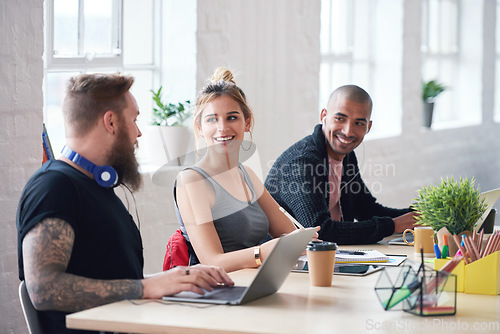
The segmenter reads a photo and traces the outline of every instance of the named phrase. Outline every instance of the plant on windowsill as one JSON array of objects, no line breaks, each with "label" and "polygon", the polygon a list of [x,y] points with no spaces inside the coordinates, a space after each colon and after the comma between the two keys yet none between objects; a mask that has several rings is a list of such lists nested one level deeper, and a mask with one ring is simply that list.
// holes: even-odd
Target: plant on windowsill
[{"label": "plant on windowsill", "polygon": [[418,191],[418,196],[411,207],[421,214],[417,217],[417,221],[423,225],[432,227],[437,235],[440,248],[442,248],[444,234],[448,235],[448,243],[450,254],[454,255],[458,249],[453,240],[452,235],[459,235],[464,234],[471,235],[476,223],[486,210],[487,206],[484,200],[480,196],[480,191],[476,188],[474,179],[462,178],[458,182],[452,178],[442,179],[440,184],[436,186],[431,185],[424,187]]},{"label": "plant on windowsill", "polygon": [[157,92],[150,90],[153,96],[152,97],[155,104],[153,108],[153,125],[164,126],[184,126],[184,124],[189,118],[192,114],[191,109],[191,104],[189,100],[187,100],[183,103],[180,102],[176,104],[166,102],[162,101],[162,87],[160,87]]},{"label": "plant on windowsill", "polygon": [[432,124],[432,119],[434,106],[434,102],[437,96],[447,89],[443,84],[442,84],[435,80],[424,82],[422,84],[422,98],[424,103],[423,118],[423,126],[430,128]]},{"label": "plant on windowsill", "polygon": [[183,157],[186,155],[189,142],[191,135],[191,130],[185,124],[192,114],[192,106],[189,100],[176,103],[176,104],[164,101],[162,97],[162,86],[156,91],[150,89],[154,103],[153,110],[153,125],[158,127],[162,144],[164,149],[167,161],[176,160],[177,165],[181,165]]}]

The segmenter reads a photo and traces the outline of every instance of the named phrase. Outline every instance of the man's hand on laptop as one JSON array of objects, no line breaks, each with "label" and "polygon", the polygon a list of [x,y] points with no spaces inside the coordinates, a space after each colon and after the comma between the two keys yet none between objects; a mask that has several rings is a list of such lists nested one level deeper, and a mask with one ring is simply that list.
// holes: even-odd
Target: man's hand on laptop
[{"label": "man's hand on laptop", "polygon": [[173,295],[183,291],[191,291],[200,294],[204,294],[204,291],[212,291],[215,286],[222,285],[233,286],[234,282],[222,268],[214,266],[199,265],[184,267],[180,266],[172,269],[146,278],[142,280],[143,286],[143,298],[148,299],[158,299],[168,295]]}]

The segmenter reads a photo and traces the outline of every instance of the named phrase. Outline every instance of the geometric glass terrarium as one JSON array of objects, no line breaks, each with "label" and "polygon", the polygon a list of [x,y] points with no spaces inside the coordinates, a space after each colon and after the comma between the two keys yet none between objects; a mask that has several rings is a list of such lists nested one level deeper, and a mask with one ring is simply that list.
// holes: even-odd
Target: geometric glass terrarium
[{"label": "geometric glass terrarium", "polygon": [[456,314],[456,276],[452,274],[442,271],[435,271],[420,264],[407,260],[403,266],[397,267],[385,267],[381,273],[375,287],[375,291],[378,298],[385,310],[403,310],[410,313],[421,316],[452,315]]}]

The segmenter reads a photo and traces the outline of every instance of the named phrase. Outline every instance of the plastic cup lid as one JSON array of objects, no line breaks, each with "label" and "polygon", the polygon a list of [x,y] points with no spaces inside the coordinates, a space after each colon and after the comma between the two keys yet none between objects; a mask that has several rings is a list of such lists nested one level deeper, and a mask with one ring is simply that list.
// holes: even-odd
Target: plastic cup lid
[{"label": "plastic cup lid", "polygon": [[337,245],[337,244],[333,242],[323,241],[318,241],[314,240],[309,242],[306,249],[308,250],[315,251],[325,251],[336,250],[338,246]]}]

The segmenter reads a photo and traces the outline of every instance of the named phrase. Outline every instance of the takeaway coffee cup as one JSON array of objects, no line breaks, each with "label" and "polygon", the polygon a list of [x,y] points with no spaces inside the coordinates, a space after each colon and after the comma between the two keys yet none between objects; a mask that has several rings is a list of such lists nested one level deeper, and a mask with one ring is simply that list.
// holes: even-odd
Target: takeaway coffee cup
[{"label": "takeaway coffee cup", "polygon": [[[410,229],[406,229],[403,233],[403,239],[406,244],[414,246],[414,251],[416,254],[420,254],[422,248],[423,250],[424,256],[434,256],[434,241],[433,237],[434,235],[434,231],[432,227],[420,226],[414,228],[414,230]],[[414,241],[413,243],[406,241],[406,233],[408,232],[412,233],[414,237]]]},{"label": "takeaway coffee cup", "polygon": [[335,261],[335,255],[337,248],[337,244],[332,242],[320,241],[311,241],[307,246],[307,251],[308,267],[310,283],[313,286],[319,286],[323,287],[327,286],[331,286]]}]

